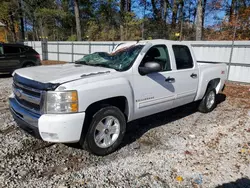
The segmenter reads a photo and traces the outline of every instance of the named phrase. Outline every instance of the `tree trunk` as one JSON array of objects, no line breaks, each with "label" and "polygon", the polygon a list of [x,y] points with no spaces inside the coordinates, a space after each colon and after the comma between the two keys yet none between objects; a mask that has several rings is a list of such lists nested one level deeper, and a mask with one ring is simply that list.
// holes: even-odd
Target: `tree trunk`
[{"label": "tree trunk", "polygon": [[157,9],[156,2],[155,0],[151,0],[152,7],[153,11],[154,19],[158,21],[159,19],[159,10]]},{"label": "tree trunk", "polygon": [[126,10],[129,12],[131,12],[131,0],[127,0],[127,4],[126,2],[127,5]]},{"label": "tree trunk", "polygon": [[196,40],[202,40],[202,16],[203,18],[202,13],[202,0],[198,0],[197,10],[197,14],[196,27]]},{"label": "tree trunk", "polygon": [[123,24],[120,24],[120,40],[123,41],[124,41],[124,28]]},{"label": "tree trunk", "polygon": [[125,3],[126,5],[125,0],[120,0],[120,40],[123,41],[124,41],[124,17],[125,5]]},{"label": "tree trunk", "polygon": [[166,23],[167,12],[167,8],[169,5],[169,4],[168,0],[162,0],[161,2],[162,16],[162,20]]},{"label": "tree trunk", "polygon": [[202,11],[202,28],[204,28],[205,19],[205,15],[206,7],[207,0],[203,0]]},{"label": "tree trunk", "polygon": [[38,22],[39,22],[39,23],[40,37],[39,37],[41,41],[43,40],[45,36],[44,28],[41,17]]},{"label": "tree trunk", "polygon": [[204,32],[205,15],[206,7],[207,0],[203,0],[202,11],[202,36]]},{"label": "tree trunk", "polygon": [[33,41],[36,41],[35,28],[35,22],[33,18],[32,23],[32,37]]},{"label": "tree trunk", "polygon": [[182,19],[183,19],[184,14],[183,13],[184,8],[184,4],[183,0],[180,0],[177,8],[178,20],[178,24],[180,24]]},{"label": "tree trunk", "polygon": [[177,0],[173,0],[172,13],[172,29],[175,29],[177,17],[177,13],[178,9],[176,8],[178,8],[177,4],[178,4]]},{"label": "tree trunk", "polygon": [[183,32],[183,28],[184,16],[184,1],[181,1],[180,3],[179,18],[180,29],[180,33],[179,40],[181,41],[183,37],[182,36]]},{"label": "tree trunk", "polygon": [[236,5],[235,7],[236,1],[237,0],[232,0],[229,13],[229,22],[233,22],[232,21],[234,14],[235,9]]},{"label": "tree trunk", "polygon": [[17,42],[17,37],[15,29],[15,24],[13,14],[12,12],[9,12],[9,14],[11,21],[10,26],[13,38],[13,41],[16,42]]},{"label": "tree trunk", "polygon": [[76,29],[77,41],[81,41],[82,37],[81,39],[81,28],[79,14],[79,7],[78,0],[74,0],[74,9],[76,24]]},{"label": "tree trunk", "polygon": [[19,0],[18,5],[19,3],[19,7],[20,11],[19,9],[20,23],[20,32],[21,36],[20,34],[20,40],[23,42],[25,39],[24,22],[23,13],[24,11],[22,9],[22,4],[21,0]]},{"label": "tree trunk", "polygon": [[145,28],[144,30],[145,25],[144,21],[145,23],[145,16],[147,5],[147,4],[146,0],[144,0],[142,1],[144,9],[143,10],[143,21],[141,26],[141,30],[142,38],[141,36],[142,40],[144,40],[144,36]]}]

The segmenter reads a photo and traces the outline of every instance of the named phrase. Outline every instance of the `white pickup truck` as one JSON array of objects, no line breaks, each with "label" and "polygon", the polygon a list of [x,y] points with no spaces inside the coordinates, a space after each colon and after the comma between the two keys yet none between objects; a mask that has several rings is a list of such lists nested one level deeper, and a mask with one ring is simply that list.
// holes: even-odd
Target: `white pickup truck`
[{"label": "white pickup truck", "polygon": [[13,94],[9,97],[10,109],[18,125],[32,135],[49,142],[72,143],[79,143],[84,148],[97,155],[106,155],[116,150],[125,135],[127,122],[196,101],[200,101],[198,110],[205,113],[212,111],[216,105],[216,94],[223,89],[227,74],[227,68],[225,64],[197,63],[190,45],[182,42],[163,40],[151,40],[147,41],[140,41],[133,45],[118,50],[109,54],[103,52],[90,54],[75,62],[62,65],[57,65],[33,67],[16,70],[13,75]]}]

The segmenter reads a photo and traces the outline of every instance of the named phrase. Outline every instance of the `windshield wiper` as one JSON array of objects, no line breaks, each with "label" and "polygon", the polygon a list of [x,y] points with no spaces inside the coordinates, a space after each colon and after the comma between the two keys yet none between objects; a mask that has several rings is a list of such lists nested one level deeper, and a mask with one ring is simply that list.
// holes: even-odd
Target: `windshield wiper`
[{"label": "windshield wiper", "polygon": [[96,64],[91,64],[94,66],[98,66],[108,68],[114,69],[114,70],[118,71],[120,70],[115,68],[111,66],[110,66],[107,64],[98,63]]},{"label": "windshield wiper", "polygon": [[100,63],[92,64],[88,63],[85,61],[76,61],[75,64],[80,64],[85,65],[98,67],[102,67],[114,69],[114,70],[119,71],[119,69],[114,68],[110,66],[107,64]]},{"label": "windshield wiper", "polygon": [[90,65],[103,67],[110,68],[107,64],[97,63],[96,64],[92,64]]},{"label": "windshield wiper", "polygon": [[87,61],[75,61],[75,64],[78,64],[89,65],[85,62]]}]

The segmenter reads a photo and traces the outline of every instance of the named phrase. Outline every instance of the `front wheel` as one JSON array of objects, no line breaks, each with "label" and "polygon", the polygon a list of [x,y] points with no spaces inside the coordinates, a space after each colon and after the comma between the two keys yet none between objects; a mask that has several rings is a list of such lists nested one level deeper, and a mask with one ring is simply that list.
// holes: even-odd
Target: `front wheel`
[{"label": "front wheel", "polygon": [[102,156],[107,155],[115,151],[122,141],[123,138],[126,130],[126,120],[123,113],[116,107],[110,106],[101,109],[93,116],[89,129],[86,136],[84,145],[86,146],[87,150],[88,150],[92,153]]},{"label": "front wheel", "polygon": [[209,89],[206,93],[199,105],[198,109],[200,112],[207,113],[212,111],[216,106],[216,90],[214,89]]}]

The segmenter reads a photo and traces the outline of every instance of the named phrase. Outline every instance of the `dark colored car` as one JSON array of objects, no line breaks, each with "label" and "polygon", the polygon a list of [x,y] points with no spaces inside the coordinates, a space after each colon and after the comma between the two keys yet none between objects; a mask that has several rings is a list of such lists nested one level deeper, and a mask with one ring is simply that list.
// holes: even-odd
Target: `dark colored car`
[{"label": "dark colored car", "polygon": [[11,73],[16,69],[26,67],[41,65],[40,55],[31,47],[20,44],[10,44],[0,43],[0,72],[7,72]]}]

